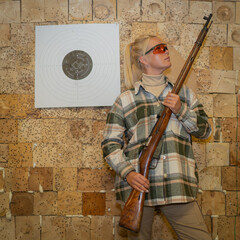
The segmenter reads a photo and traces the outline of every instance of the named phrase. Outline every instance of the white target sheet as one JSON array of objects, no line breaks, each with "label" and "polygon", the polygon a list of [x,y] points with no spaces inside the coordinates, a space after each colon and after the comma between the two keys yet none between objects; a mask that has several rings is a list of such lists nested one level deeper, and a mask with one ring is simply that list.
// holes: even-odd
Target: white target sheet
[{"label": "white target sheet", "polygon": [[71,107],[106,106],[111,106],[120,92],[120,67],[119,44],[119,24],[75,24],[73,25],[36,26],[35,71],[35,108]]}]

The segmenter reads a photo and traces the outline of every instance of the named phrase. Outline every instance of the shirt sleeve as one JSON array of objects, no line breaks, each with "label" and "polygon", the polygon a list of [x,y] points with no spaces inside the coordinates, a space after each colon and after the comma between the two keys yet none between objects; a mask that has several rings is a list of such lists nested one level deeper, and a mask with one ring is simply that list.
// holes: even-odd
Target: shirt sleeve
[{"label": "shirt sleeve", "polygon": [[188,101],[182,103],[180,110],[176,115],[178,119],[183,125],[187,132],[198,138],[203,139],[204,139],[208,138],[211,133],[211,126],[208,121],[208,117],[203,108],[203,106],[198,100],[193,92],[189,89],[186,90],[187,100]]},{"label": "shirt sleeve", "polygon": [[103,152],[103,156],[106,161],[111,168],[119,175],[124,179],[130,171],[135,171],[135,169],[128,160],[126,156],[123,151],[124,143],[123,137],[126,130],[123,111],[122,103],[120,98],[118,98],[113,105],[108,115],[106,125],[104,132],[104,139],[101,144]]}]

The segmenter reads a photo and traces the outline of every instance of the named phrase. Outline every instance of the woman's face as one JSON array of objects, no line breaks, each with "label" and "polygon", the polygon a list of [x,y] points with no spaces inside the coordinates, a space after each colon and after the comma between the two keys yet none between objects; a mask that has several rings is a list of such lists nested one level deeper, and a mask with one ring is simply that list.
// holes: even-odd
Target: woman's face
[{"label": "woman's face", "polygon": [[[144,67],[144,73],[151,75],[158,75],[160,74],[171,66],[170,58],[169,56],[169,52],[167,49],[165,52],[161,53],[154,53],[154,52],[152,49],[150,52],[139,58]],[[148,46],[146,51],[150,50],[153,47],[161,43],[164,43],[159,38],[155,37],[150,39]]]}]

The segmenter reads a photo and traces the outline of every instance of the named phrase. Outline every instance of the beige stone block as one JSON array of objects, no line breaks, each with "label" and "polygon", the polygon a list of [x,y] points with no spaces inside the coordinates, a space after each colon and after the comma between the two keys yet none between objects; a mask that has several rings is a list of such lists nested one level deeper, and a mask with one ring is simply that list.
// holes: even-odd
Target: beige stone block
[{"label": "beige stone block", "polygon": [[140,36],[144,33],[144,35],[156,35],[157,33],[157,23],[151,23],[137,22],[133,22],[132,25],[131,40],[129,38],[129,41],[134,41],[136,38]]},{"label": "beige stone block", "polygon": [[[24,68],[20,67],[22,68],[18,68],[17,72],[16,83],[13,84],[16,85],[17,89],[13,92],[16,94],[30,94],[34,95],[34,88],[35,74],[34,69],[30,69]],[[41,112],[40,111],[40,110],[35,109],[35,111]],[[33,101],[32,105],[34,103]]]},{"label": "beige stone block", "polygon": [[22,22],[40,22],[44,21],[44,0],[33,1],[31,0],[22,0],[21,3],[21,10],[22,8],[21,14],[21,18]]},{"label": "beige stone block", "polygon": [[66,219],[64,217],[48,216],[43,216],[42,219],[42,227],[41,238],[45,240],[51,240],[56,239],[61,240],[65,240],[66,223]]},{"label": "beige stone block", "polygon": [[0,163],[6,163],[8,162],[8,158],[9,146],[8,144],[0,144]]},{"label": "beige stone block", "polygon": [[240,2],[236,2],[236,24],[240,24]]},{"label": "beige stone block", "polygon": [[57,209],[58,215],[81,215],[82,213],[82,193],[80,192],[58,192]]},{"label": "beige stone block", "polygon": [[83,191],[93,191],[110,190],[114,189],[114,178],[112,172],[110,172],[106,167],[102,169],[79,169],[78,174],[78,190]]},{"label": "beige stone block", "polygon": [[239,47],[240,45],[240,26],[237,24],[229,24],[228,27],[228,46],[237,47]]},{"label": "beige stone block", "polygon": [[119,221],[120,217],[116,216],[114,218],[114,231],[115,237],[114,235],[114,240],[127,240],[128,238],[127,229],[123,228],[119,226]]},{"label": "beige stone block", "polygon": [[53,170],[54,176],[54,190],[57,191],[76,191],[77,189],[77,168],[54,168],[54,172]]},{"label": "beige stone block", "polygon": [[239,206],[240,202],[240,192],[231,191],[227,191],[226,198],[226,215],[229,216],[235,216],[240,214],[240,210],[238,206]]},{"label": "beige stone block", "polygon": [[153,239],[154,239],[158,240],[156,239],[172,240],[178,239],[176,234],[171,226],[164,215],[161,213],[159,213],[154,216],[153,226],[152,231],[153,231],[152,235]]},{"label": "beige stone block", "polygon": [[[128,21],[133,21],[140,20],[140,0],[130,1],[132,0],[120,0],[122,1],[117,1],[117,19],[120,20]],[[121,30],[120,33],[121,35]]]},{"label": "beige stone block", "polygon": [[0,216],[2,217],[6,216],[6,214],[9,210],[9,192],[4,192],[6,193],[0,193]]},{"label": "beige stone block", "polygon": [[58,21],[62,22],[67,20],[68,16],[68,0],[45,0],[44,3],[45,7],[44,18],[45,16],[45,21]]},{"label": "beige stone block", "polygon": [[40,167],[52,167],[56,166],[61,167],[80,167],[83,165],[82,162],[82,154],[81,143],[75,143],[71,144],[63,143],[41,143],[39,144],[34,144],[33,157],[33,161],[35,166]]},{"label": "beige stone block", "polygon": [[211,12],[212,14],[212,3],[203,1],[190,1],[189,11],[189,15],[190,16],[186,17],[185,21],[189,23],[205,23],[205,19],[204,21],[203,19],[204,16],[208,16]]},{"label": "beige stone block", "polygon": [[41,192],[36,192],[34,195],[34,205],[33,214],[36,215],[57,215],[57,194],[56,192],[52,192],[48,191],[50,192],[45,192],[39,193]]},{"label": "beige stone block", "polygon": [[13,1],[5,0],[1,0],[0,9],[0,22],[3,23],[9,23],[20,22],[20,1]]},{"label": "beige stone block", "polygon": [[66,219],[66,239],[87,239],[85,240],[91,239],[91,221],[90,217],[70,217]]},{"label": "beige stone block", "polygon": [[121,206],[118,202],[117,204],[116,198],[116,194],[115,191],[110,191],[112,192],[107,192],[106,195],[106,215],[110,215],[119,216],[121,215]]},{"label": "beige stone block", "polygon": [[205,150],[206,152],[205,148],[206,150],[206,144],[204,143],[193,142],[192,144],[195,160],[197,162],[197,166],[199,170],[201,170],[205,168],[206,168],[206,155]]},{"label": "beige stone block", "polygon": [[205,191],[204,191],[202,195],[202,211],[203,215],[225,215],[225,195],[223,192]]},{"label": "beige stone block", "polygon": [[213,96],[209,94],[200,94],[198,95],[197,96],[197,97],[200,102],[203,106],[204,110],[208,116],[209,117],[213,117]]},{"label": "beige stone block", "polygon": [[218,239],[232,239],[236,238],[234,236],[235,231],[237,233],[239,229],[240,228],[236,228],[235,230],[235,217],[231,217],[221,216],[218,219]]},{"label": "beige stone block", "polygon": [[211,235],[213,239],[219,238],[218,237],[218,231],[217,229],[218,225],[217,227],[218,221],[218,216],[212,216],[212,235]]},{"label": "beige stone block", "polygon": [[100,145],[96,150],[96,146],[92,145],[91,145],[85,144],[87,145],[83,145],[83,154],[82,159],[85,159],[81,163],[82,168],[90,168],[94,169],[98,168],[102,168],[105,166],[105,162],[103,158],[103,154]]},{"label": "beige stone block", "polygon": [[12,240],[15,239],[15,218],[13,218],[10,220],[9,220],[5,218],[0,218],[0,239],[8,240]]},{"label": "beige stone block", "polygon": [[237,138],[237,118],[222,118],[221,121],[222,140],[224,142],[235,142]]},{"label": "beige stone block", "polygon": [[9,93],[7,94],[15,93],[19,84],[17,81],[17,73],[16,69],[4,68],[6,69],[0,69],[0,92],[4,94]]},{"label": "beige stone block", "polygon": [[4,186],[4,181],[5,177],[4,174],[4,170],[1,170],[0,173],[0,190],[3,190],[5,185]]},{"label": "beige stone block", "polygon": [[10,24],[0,24],[0,30],[1,34],[0,39],[0,47],[7,46],[11,45],[10,44],[11,35],[10,30]]},{"label": "beige stone block", "polygon": [[225,166],[229,165],[229,143],[207,143],[206,146],[206,158],[207,166]]},{"label": "beige stone block", "polygon": [[[202,28],[202,25],[196,24],[182,24],[182,29],[180,39],[181,37],[181,45],[184,46],[191,46],[191,49],[195,43],[196,40]],[[189,55],[190,51],[186,51],[186,55],[187,57]],[[188,57],[184,58],[186,59]],[[189,50],[191,50],[190,48]]]},{"label": "beige stone block", "polygon": [[233,48],[226,47],[222,47],[212,46],[214,47],[210,47],[210,67],[214,69],[228,70],[232,70],[233,68]]},{"label": "beige stone block", "polygon": [[114,0],[94,0],[93,3],[93,20],[115,20],[116,18],[116,1]]},{"label": "beige stone block", "polygon": [[146,1],[142,1],[142,9],[141,7],[142,15],[142,21],[159,22],[164,22],[165,20],[165,11],[166,13],[165,6],[165,1],[163,0],[150,0]]},{"label": "beige stone block", "polygon": [[25,119],[23,120],[19,120],[18,123],[18,141],[21,142],[41,142],[43,137],[42,138],[43,125],[43,121],[40,119]]},{"label": "beige stone block", "polygon": [[218,94],[214,96],[213,101],[213,107],[214,117],[236,117],[236,96],[233,94]]},{"label": "beige stone block", "polygon": [[5,168],[5,185],[6,191],[27,191],[28,189],[28,168]]},{"label": "beige stone block", "polygon": [[0,119],[0,143],[16,143],[17,141],[18,134],[17,129],[17,121],[13,120],[4,119]]},{"label": "beige stone block", "polygon": [[91,240],[104,239],[113,240],[113,221],[112,217],[108,216],[94,216],[92,217],[91,232]]},{"label": "beige stone block", "polygon": [[221,168],[219,167],[207,167],[209,168],[202,169],[199,173],[199,187],[203,190],[222,190],[221,183]]},{"label": "beige stone block", "polygon": [[[34,70],[35,60],[35,54],[34,56],[35,49],[34,45],[29,45],[26,47],[21,47],[17,49],[17,58],[16,67],[21,69],[22,68],[27,70],[28,69],[32,70],[33,68]],[[22,83],[21,85],[23,85]]]},{"label": "beige stone block", "polygon": [[93,143],[100,147],[101,145],[102,140],[103,142],[103,135],[106,124],[106,121],[94,121],[92,126],[92,130],[93,138],[92,143]]},{"label": "beige stone block", "polygon": [[189,8],[189,2],[186,0],[173,0],[171,1],[166,1],[166,20],[171,21],[176,21],[176,23],[179,22],[184,22],[184,19],[188,16]]},{"label": "beige stone block", "polygon": [[228,33],[227,29],[227,25],[225,24],[212,24],[210,28],[206,38],[206,42],[203,44],[206,46],[227,46],[227,33]]},{"label": "beige stone block", "polygon": [[92,1],[88,0],[70,0],[69,3],[69,16],[70,20],[92,20]]},{"label": "beige stone block", "polygon": [[17,216],[16,219],[16,239],[19,240],[30,240],[28,239],[40,240],[40,217],[38,216]]},{"label": "beige stone block", "polygon": [[16,67],[17,57],[17,53],[15,48],[11,46],[8,46],[0,48],[0,64],[1,68],[14,68]]},{"label": "beige stone block", "polygon": [[222,170],[222,188],[225,190],[240,190],[240,187],[238,183],[240,182],[240,168],[238,167],[233,167],[229,166],[231,167],[223,167]]},{"label": "beige stone block", "polygon": [[233,70],[240,70],[240,48],[233,48]]},{"label": "beige stone block", "polygon": [[[170,45],[180,45],[181,41],[181,36],[182,32],[181,30],[184,25],[181,23],[179,23],[173,22],[172,21],[170,22],[157,23],[157,32],[160,37],[162,40]],[[170,52],[171,54],[171,49]]]},{"label": "beige stone block", "polygon": [[230,163],[229,164],[230,166],[235,165],[235,166],[238,165],[238,162],[240,150],[240,146],[237,142],[233,141],[235,142],[231,142],[229,143],[230,149],[229,147],[230,153],[230,158],[229,156],[230,160],[229,158]]},{"label": "beige stone block", "polygon": [[214,23],[234,23],[235,19],[235,3],[233,2],[213,2],[213,19]]}]

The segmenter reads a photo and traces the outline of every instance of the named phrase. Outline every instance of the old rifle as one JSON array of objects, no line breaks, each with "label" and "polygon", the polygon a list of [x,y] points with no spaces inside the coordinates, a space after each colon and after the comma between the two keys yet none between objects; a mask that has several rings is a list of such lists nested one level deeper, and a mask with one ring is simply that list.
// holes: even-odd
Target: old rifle
[{"label": "old rifle", "polygon": [[[164,132],[167,126],[172,113],[169,107],[165,107],[160,117],[158,115],[158,119],[152,130],[147,143],[145,147],[142,151],[139,158],[140,166],[140,173],[148,179],[149,168],[153,155]],[[134,189],[133,189],[130,194],[121,214],[119,224],[120,226],[137,233],[140,229],[141,222],[144,203],[145,197],[145,192],[140,192]],[[212,23],[211,19],[212,17],[212,13],[207,17],[202,18],[207,21],[206,22],[200,33],[182,69],[172,90],[172,93],[178,94],[182,86],[191,67],[198,52]]]}]

